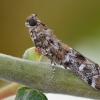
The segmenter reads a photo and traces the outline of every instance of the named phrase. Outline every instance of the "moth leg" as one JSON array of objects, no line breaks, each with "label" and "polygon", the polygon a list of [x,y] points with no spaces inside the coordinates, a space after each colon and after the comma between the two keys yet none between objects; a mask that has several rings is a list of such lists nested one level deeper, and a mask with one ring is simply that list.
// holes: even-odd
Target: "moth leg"
[{"label": "moth leg", "polygon": [[54,61],[51,60],[52,70],[53,73],[52,74],[51,78],[53,78],[55,74],[55,67],[54,66],[56,65]]}]

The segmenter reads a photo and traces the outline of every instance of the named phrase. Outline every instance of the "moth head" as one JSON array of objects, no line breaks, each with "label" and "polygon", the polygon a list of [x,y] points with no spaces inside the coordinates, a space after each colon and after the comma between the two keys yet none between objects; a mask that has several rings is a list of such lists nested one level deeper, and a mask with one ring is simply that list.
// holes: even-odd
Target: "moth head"
[{"label": "moth head", "polygon": [[30,27],[28,28],[36,26],[40,21],[37,19],[37,15],[36,14],[32,14],[27,18],[25,23],[26,27]]}]

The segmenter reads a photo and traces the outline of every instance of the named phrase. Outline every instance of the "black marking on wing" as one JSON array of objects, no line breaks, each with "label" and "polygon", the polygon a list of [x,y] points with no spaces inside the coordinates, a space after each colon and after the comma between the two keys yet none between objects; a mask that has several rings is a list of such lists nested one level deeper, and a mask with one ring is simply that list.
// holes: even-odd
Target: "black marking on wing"
[{"label": "black marking on wing", "polygon": [[87,59],[82,55],[78,53],[74,56],[76,56],[76,58],[81,60],[84,61]]},{"label": "black marking on wing", "polygon": [[90,86],[92,83],[92,79],[88,78],[87,81]]}]

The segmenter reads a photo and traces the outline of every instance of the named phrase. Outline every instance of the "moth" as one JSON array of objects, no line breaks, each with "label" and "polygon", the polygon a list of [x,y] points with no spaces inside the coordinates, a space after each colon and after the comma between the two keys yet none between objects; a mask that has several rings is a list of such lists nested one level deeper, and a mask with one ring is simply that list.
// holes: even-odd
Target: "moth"
[{"label": "moth", "polygon": [[41,52],[42,52],[42,54],[51,60],[51,63],[54,71],[54,64],[56,64],[56,63],[60,65],[62,65],[66,68],[68,67],[79,76],[80,76],[80,78],[86,82],[86,83],[90,85],[94,88],[98,90],[100,90],[100,66],[96,63],[87,58],[77,51],[65,44],[54,35],[52,30],[50,29],[43,23],[38,19],[36,14],[31,14],[26,20],[25,24],[29,29],[29,31],[31,38],[35,45],[37,49]]}]

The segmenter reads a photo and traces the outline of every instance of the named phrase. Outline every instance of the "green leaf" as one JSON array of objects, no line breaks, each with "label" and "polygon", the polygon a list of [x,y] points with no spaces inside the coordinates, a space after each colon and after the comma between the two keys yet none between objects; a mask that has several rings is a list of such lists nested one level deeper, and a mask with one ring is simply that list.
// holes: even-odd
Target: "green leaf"
[{"label": "green leaf", "polygon": [[46,96],[41,92],[37,90],[28,88],[29,87],[21,87],[20,89],[19,87],[17,94],[16,95],[16,99],[14,100],[48,100]]},{"label": "green leaf", "polygon": [[27,49],[23,55],[23,58],[29,60],[36,61],[40,61],[42,56],[42,53],[39,51],[38,51],[36,47],[32,47],[28,49]]}]

